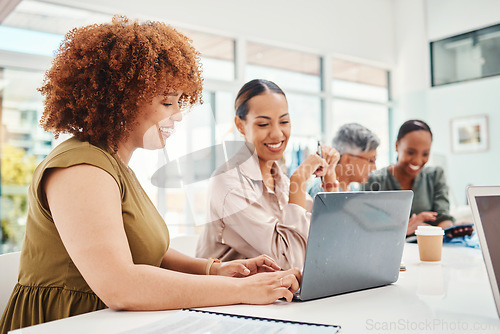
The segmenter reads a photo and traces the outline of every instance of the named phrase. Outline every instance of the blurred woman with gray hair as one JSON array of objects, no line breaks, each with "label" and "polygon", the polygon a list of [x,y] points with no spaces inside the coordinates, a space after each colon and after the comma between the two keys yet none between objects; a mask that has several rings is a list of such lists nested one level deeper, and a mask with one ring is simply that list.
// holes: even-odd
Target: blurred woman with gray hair
[{"label": "blurred woman with gray hair", "polygon": [[[332,145],[341,155],[340,159],[336,167],[336,173],[339,184],[339,191],[346,191],[352,190],[349,185],[352,183],[366,183],[371,172],[376,169],[376,163],[377,149],[380,143],[378,136],[365,127],[357,123],[349,123],[341,126],[334,137]],[[314,195],[322,190],[319,180],[315,179],[310,185],[308,191],[310,195],[314,197]]]}]

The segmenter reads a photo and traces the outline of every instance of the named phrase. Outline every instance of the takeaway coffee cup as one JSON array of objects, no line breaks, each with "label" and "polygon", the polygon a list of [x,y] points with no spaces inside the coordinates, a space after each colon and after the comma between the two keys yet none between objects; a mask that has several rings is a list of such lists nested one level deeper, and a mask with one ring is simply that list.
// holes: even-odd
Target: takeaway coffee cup
[{"label": "takeaway coffee cup", "polygon": [[421,261],[426,261],[433,262],[441,260],[442,247],[444,231],[441,227],[429,226],[419,226],[415,232],[416,237],[417,235],[417,240],[419,251]]}]

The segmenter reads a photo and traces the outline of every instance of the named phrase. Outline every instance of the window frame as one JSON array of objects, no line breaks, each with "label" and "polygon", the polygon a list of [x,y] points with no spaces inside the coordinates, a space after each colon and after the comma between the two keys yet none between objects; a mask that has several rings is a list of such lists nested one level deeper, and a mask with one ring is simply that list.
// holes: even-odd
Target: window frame
[{"label": "window frame", "polygon": [[[206,78],[204,82],[204,92],[212,94],[211,107],[215,115],[219,112],[214,97],[217,91],[231,92],[235,94],[246,81],[245,78],[247,62],[246,52],[248,43],[262,44],[318,56],[320,61],[319,78],[319,91],[284,88],[286,94],[294,94],[315,97],[320,99],[320,139],[325,143],[330,143],[333,136],[333,125],[335,121],[332,108],[334,100],[345,100],[382,105],[387,107],[388,118],[389,140],[393,140],[392,125],[393,117],[392,112],[390,70],[387,70],[388,81],[387,86],[389,96],[387,102],[381,102],[338,96],[332,90],[332,59],[342,59],[335,55],[294,45],[272,41],[249,39],[243,36],[217,32],[209,31],[210,34],[232,39],[234,43],[234,79],[228,80]],[[0,67],[6,67],[24,70],[37,70],[46,71],[50,66],[53,57],[2,50],[0,45]],[[189,201],[185,193],[185,200],[186,206],[183,233],[193,233],[198,231],[196,223],[188,209]],[[152,198],[160,213],[165,216],[167,206],[165,188],[159,188],[156,200]],[[210,123],[211,139],[211,145],[217,145],[215,134],[217,118],[213,118],[215,122]],[[360,64],[371,66],[369,62],[355,61]],[[185,30],[197,30],[190,26],[185,26]],[[159,154],[158,167],[163,163]],[[175,226],[180,224],[169,222],[169,225]],[[234,114],[234,110],[223,111],[230,112]],[[181,30],[182,26],[176,25]],[[392,155],[388,161],[392,161]],[[388,151],[393,154],[392,150]]]},{"label": "window frame", "polygon": [[437,87],[457,83],[483,79],[500,75],[500,69],[498,74],[483,75],[466,79],[458,80],[451,81],[442,83],[436,83],[436,76],[435,72],[436,68],[435,59],[435,51],[437,43],[452,42],[456,42],[470,38],[473,40],[476,40],[485,35],[491,33],[500,32],[500,23],[479,29],[473,30],[467,32],[436,40],[429,42],[430,62],[430,67],[431,87]]}]

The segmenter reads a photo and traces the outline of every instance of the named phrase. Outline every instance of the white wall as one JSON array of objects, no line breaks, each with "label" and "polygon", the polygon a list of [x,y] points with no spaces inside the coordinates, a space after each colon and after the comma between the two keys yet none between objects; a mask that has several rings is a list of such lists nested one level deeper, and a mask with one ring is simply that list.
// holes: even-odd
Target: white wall
[{"label": "white wall", "polygon": [[394,63],[394,50],[392,0],[310,0],[306,1],[296,0],[258,0],[248,1],[226,0],[184,0],[180,1],[164,0],[125,1],[121,0],[51,0],[63,4],[74,4],[79,7],[97,9],[110,13],[124,14],[133,18],[142,16],[155,17],[172,24],[187,27],[189,26],[232,36],[237,36],[307,49],[312,51],[339,54],[366,60],[387,67]]},{"label": "white wall", "polygon": [[425,3],[420,0],[396,0],[394,8],[395,22],[396,65],[392,76],[393,90],[392,92],[394,97],[421,90],[429,87],[430,81],[429,67],[430,63],[428,49]]},{"label": "white wall", "polygon": [[[433,148],[436,152],[443,152],[447,158],[448,174],[448,179],[453,188],[458,203],[466,203],[465,190],[467,185],[500,185],[500,178],[498,165],[500,161],[500,134],[497,130],[500,126],[500,77],[494,77],[474,81],[443,86],[430,89],[428,96],[428,120],[432,123],[435,136]],[[453,118],[481,114],[489,115],[489,150],[485,152],[469,153],[451,153],[450,120]]]},{"label": "white wall", "polygon": [[[109,13],[125,14],[131,17],[154,17],[185,28],[194,28],[235,37],[239,37],[317,52],[333,54],[366,61],[392,70],[392,86],[394,95],[394,111],[392,129],[394,133],[403,121],[410,118],[420,118],[428,121],[435,134],[433,153],[446,159],[447,173],[452,190],[460,204],[465,203],[464,188],[466,184],[500,184],[500,175],[496,171],[495,164],[499,162],[498,136],[494,131],[500,124],[496,111],[500,107],[496,92],[500,91],[500,80],[495,78],[479,80],[430,89],[430,66],[429,41],[461,33],[500,22],[500,0],[311,0],[307,1],[291,0],[258,0],[250,1],[220,0],[185,0],[181,1],[163,0],[126,1],[120,0],[48,0],[56,3],[100,10]],[[450,139],[449,121],[454,117],[487,113],[490,117],[490,149],[487,153],[465,154],[451,154]]]},{"label": "white wall", "polygon": [[477,29],[500,23],[500,1],[496,0],[427,0],[428,32],[428,38],[433,41]]},{"label": "white wall", "polygon": [[[394,91],[394,116],[393,131],[397,131],[398,127],[405,119],[420,118],[428,122],[434,132],[434,141],[432,151],[435,162],[440,161],[444,163],[452,193],[452,200],[456,200],[455,204],[466,204],[465,189],[467,185],[500,185],[500,176],[497,165],[500,161],[500,135],[494,130],[500,126],[500,77],[490,78],[430,88],[430,57],[429,42],[495,24],[500,23],[500,1],[496,0],[395,0],[396,56],[397,60],[393,75]],[[452,118],[484,114],[489,115],[490,143],[488,152],[472,153],[451,153],[450,122]]]},{"label": "white wall", "polygon": [[396,0],[394,8],[395,22],[396,64],[392,73],[392,91],[394,103],[393,124],[394,133],[397,134],[397,130],[400,124],[412,117],[425,119],[427,109],[425,91],[430,85],[430,76],[429,71],[430,61],[427,34],[425,6],[424,1],[418,0]]}]

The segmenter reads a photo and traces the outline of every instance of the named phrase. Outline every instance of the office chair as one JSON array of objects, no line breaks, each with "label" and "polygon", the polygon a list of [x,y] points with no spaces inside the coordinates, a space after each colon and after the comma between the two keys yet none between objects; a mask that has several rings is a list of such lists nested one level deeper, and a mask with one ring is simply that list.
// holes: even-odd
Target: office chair
[{"label": "office chair", "polygon": [[0,318],[6,306],[12,293],[14,287],[18,280],[19,264],[21,252],[13,252],[13,253],[0,254],[0,269],[1,273],[0,278]]}]

